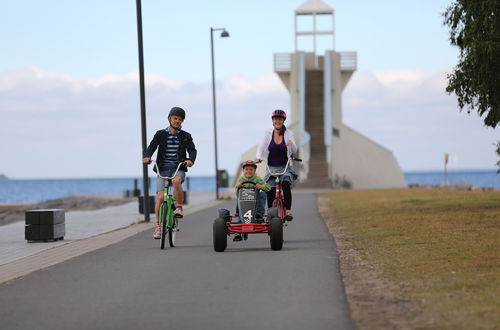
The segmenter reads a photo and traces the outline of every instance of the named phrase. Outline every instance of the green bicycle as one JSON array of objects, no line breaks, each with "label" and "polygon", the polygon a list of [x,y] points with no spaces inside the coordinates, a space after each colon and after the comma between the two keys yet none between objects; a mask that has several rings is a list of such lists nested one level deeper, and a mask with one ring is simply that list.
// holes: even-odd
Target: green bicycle
[{"label": "green bicycle", "polygon": [[161,243],[160,248],[164,250],[167,233],[170,247],[174,247],[175,245],[176,233],[179,231],[178,226],[178,219],[173,215],[176,205],[176,201],[171,191],[172,185],[172,180],[177,174],[181,165],[184,163],[180,162],[176,170],[171,177],[165,177],[161,176],[156,162],[152,161],[157,170],[157,173],[159,177],[167,181],[167,183],[164,189],[163,201],[160,206],[159,211],[160,218],[161,238]]}]

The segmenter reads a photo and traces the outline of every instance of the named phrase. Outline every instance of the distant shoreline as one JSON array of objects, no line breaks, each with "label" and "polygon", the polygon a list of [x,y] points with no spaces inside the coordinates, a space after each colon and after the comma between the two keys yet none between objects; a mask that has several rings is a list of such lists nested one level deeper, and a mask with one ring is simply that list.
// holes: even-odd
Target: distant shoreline
[{"label": "distant shoreline", "polygon": [[[117,178],[85,179],[16,179],[0,180],[0,203],[34,203],[59,198],[70,195],[126,195],[125,192],[134,189],[143,190],[142,179],[128,178]],[[500,175],[494,170],[469,170],[467,171],[449,171],[446,178],[443,171],[431,172],[404,172],[404,178],[407,186],[418,184],[424,186],[438,186],[446,181],[450,184],[455,184],[462,182],[475,186],[500,189]],[[189,176],[189,186],[185,181],[184,188],[190,192],[213,192],[216,188],[214,176]],[[150,194],[153,194],[156,186],[156,178],[151,178]],[[219,192],[227,192],[228,188],[219,187]],[[234,178],[229,178],[229,186]]]}]

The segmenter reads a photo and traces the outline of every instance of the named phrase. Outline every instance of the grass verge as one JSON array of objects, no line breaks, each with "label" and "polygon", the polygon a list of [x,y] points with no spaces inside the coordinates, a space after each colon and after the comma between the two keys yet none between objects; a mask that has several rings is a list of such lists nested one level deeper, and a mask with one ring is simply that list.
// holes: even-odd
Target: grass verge
[{"label": "grass verge", "polygon": [[495,329],[500,323],[500,191],[481,192],[435,189],[392,189],[385,190],[347,191],[324,193],[320,198],[327,199],[332,220],[328,227],[342,229],[341,244],[350,248],[365,262],[382,274],[384,278],[402,288],[402,299],[412,301],[418,318],[427,320],[425,328],[472,329]]}]

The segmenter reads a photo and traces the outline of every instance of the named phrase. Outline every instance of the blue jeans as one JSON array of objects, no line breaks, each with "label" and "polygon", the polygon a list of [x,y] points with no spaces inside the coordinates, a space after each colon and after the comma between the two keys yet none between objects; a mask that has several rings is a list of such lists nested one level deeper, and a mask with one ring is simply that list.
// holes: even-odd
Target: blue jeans
[{"label": "blue jeans", "polygon": [[258,192],[257,201],[257,211],[255,211],[261,215],[264,215],[265,213],[265,206],[267,198],[267,193],[261,190]]},{"label": "blue jeans", "polygon": [[[177,168],[177,166],[173,166],[175,167],[167,167],[163,168],[160,172],[161,175],[165,177],[169,177],[174,174]],[[158,177],[157,178],[157,192],[162,191],[163,191],[166,186],[167,183],[165,179]],[[184,182],[185,178],[185,171],[179,170],[176,176],[182,177],[181,178],[181,182]]]}]

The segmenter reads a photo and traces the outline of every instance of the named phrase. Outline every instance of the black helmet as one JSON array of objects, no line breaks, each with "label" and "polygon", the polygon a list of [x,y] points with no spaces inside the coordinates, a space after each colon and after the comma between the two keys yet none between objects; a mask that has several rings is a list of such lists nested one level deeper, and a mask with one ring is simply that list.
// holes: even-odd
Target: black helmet
[{"label": "black helmet", "polygon": [[170,111],[168,117],[173,116],[173,115],[181,117],[183,121],[185,118],[185,112],[182,108],[178,107],[172,107]]},{"label": "black helmet", "polygon": [[284,119],[285,121],[286,119],[286,115],[285,111],[278,109],[277,109],[272,112],[272,118],[276,117],[280,117]]}]

